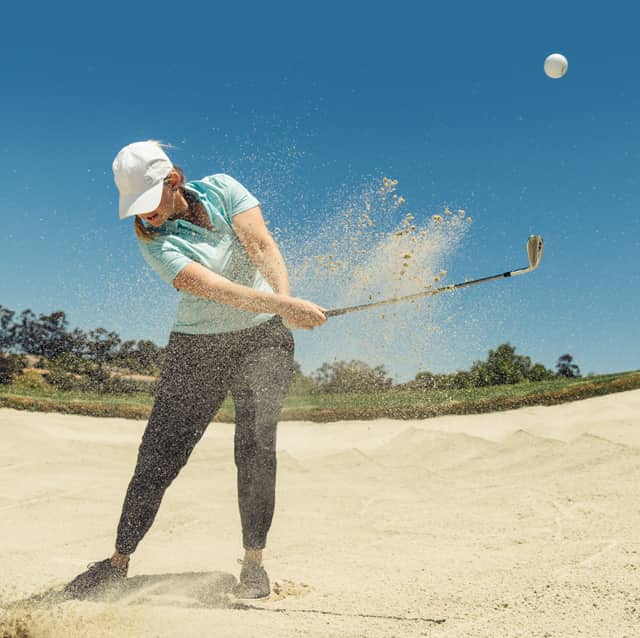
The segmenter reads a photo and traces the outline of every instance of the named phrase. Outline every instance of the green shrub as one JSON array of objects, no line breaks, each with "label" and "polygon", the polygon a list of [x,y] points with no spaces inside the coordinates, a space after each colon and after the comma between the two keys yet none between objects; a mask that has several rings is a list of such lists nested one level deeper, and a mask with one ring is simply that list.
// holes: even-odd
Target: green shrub
[{"label": "green shrub", "polygon": [[40,373],[33,371],[26,371],[19,375],[15,376],[11,385],[18,388],[35,389],[44,389],[47,387],[47,383]]},{"label": "green shrub", "polygon": [[552,379],[554,375],[551,371],[546,368],[542,364],[536,363],[531,369],[528,376],[528,381],[536,382],[548,380]]},{"label": "green shrub", "polygon": [[139,380],[124,379],[120,377],[112,377],[106,369],[100,366],[92,366],[86,374],[81,375],[68,373],[58,367],[52,367],[46,375],[46,381],[60,390],[65,391],[75,390],[80,392],[99,393],[114,395],[143,393],[152,394],[156,382],[151,382]]},{"label": "green shrub", "polygon": [[357,360],[337,361],[333,363],[325,363],[312,374],[311,378],[314,383],[310,388],[313,393],[356,393],[379,392],[390,388],[393,382],[382,365],[372,367],[367,363]]},{"label": "green shrub", "polygon": [[85,378],[87,387],[86,388],[87,390],[95,392],[102,392],[104,387],[108,382],[110,378],[110,373],[101,365],[96,365],[87,371]]},{"label": "green shrub", "polygon": [[10,384],[16,375],[18,375],[27,364],[26,359],[24,355],[14,354],[8,354],[0,353],[0,384]]},{"label": "green shrub", "polygon": [[54,368],[63,371],[76,374],[82,374],[87,372],[93,364],[90,362],[83,359],[73,352],[64,352],[60,354],[53,360],[49,362],[49,369]]},{"label": "green shrub", "polygon": [[45,376],[46,382],[62,391],[70,391],[77,388],[79,384],[79,380],[71,374],[56,368],[52,368]]}]

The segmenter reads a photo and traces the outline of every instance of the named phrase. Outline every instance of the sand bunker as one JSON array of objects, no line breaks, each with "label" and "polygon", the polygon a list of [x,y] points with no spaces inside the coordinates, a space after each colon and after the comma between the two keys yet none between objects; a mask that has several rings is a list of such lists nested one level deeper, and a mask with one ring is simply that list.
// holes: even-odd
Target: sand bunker
[{"label": "sand bunker", "polygon": [[[640,478],[640,390],[556,407],[408,422],[385,420],[328,424],[282,423],[279,431],[280,465],[277,512],[265,561],[273,583],[273,596],[262,602],[237,601],[229,594],[237,575],[236,559],[241,554],[230,424],[213,424],[180,477],[167,493],[157,521],[134,557],[129,578],[122,588],[91,602],[61,601],[57,596],[61,586],[91,561],[101,559],[111,550],[116,523],[144,424],[140,422],[1,410],[0,486],[0,636],[66,637],[95,636],[374,636],[492,637],[541,636],[636,636],[640,625],[638,488]],[[9,604],[35,596],[30,604],[12,608]]]}]

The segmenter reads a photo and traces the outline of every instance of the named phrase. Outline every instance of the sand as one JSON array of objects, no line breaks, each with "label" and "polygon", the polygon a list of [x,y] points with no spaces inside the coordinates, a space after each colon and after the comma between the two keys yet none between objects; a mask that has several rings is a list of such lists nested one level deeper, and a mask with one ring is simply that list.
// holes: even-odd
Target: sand
[{"label": "sand", "polygon": [[20,619],[29,636],[145,636],[256,636],[479,637],[640,636],[640,390],[553,407],[536,407],[489,415],[445,417],[421,421],[383,420],[324,424],[282,422],[279,432],[280,459],[277,509],[265,562],[275,588],[270,600],[238,605],[227,593],[238,573],[241,552],[232,451],[232,425],[213,424],[165,498],[158,519],[132,559],[128,587],[103,600],[54,602],[33,606],[29,611],[6,608],[8,602],[60,587],[89,563],[111,553],[115,527],[144,422],[0,410],[0,600],[5,636],[12,619]]}]

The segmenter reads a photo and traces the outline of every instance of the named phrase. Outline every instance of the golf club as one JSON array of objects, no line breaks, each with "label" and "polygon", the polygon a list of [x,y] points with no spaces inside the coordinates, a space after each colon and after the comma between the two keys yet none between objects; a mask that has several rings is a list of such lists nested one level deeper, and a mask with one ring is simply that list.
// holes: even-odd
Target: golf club
[{"label": "golf club", "polygon": [[368,309],[372,309],[399,302],[413,300],[435,295],[444,292],[449,292],[477,284],[484,283],[502,278],[506,278],[527,273],[535,269],[539,266],[543,253],[544,243],[542,237],[538,235],[532,235],[528,238],[526,247],[529,263],[527,267],[492,276],[486,277],[465,282],[428,290],[413,294],[339,309],[328,310],[324,313],[327,318],[343,315],[351,312]]}]

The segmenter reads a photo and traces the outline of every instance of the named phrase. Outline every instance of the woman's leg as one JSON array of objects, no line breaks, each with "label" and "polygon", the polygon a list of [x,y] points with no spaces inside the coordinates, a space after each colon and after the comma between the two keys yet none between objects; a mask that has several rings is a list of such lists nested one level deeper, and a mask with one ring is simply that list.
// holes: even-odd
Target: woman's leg
[{"label": "woman's leg", "polygon": [[153,523],[165,491],[186,463],[191,453],[225,398],[229,387],[229,361],[214,345],[218,342],[208,336],[173,333],[168,346],[166,360],[156,391],[153,409],[140,445],[136,467],[127,491],[118,527],[115,556],[111,559],[114,565],[125,562],[126,557],[132,553]]},{"label": "woman's leg", "polygon": [[274,514],[276,474],[276,438],[277,424],[283,403],[293,372],[294,342],[290,331],[279,322],[271,323],[262,331],[256,330],[244,353],[234,364],[234,375],[231,381],[231,390],[236,410],[235,461],[237,468],[237,487],[244,548],[247,552],[246,558],[259,563]]}]

